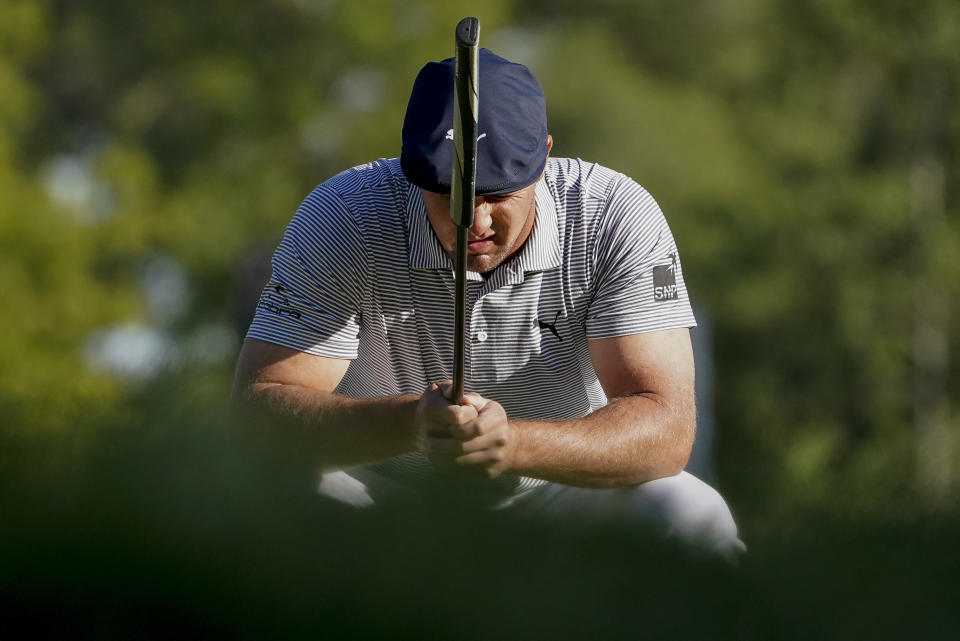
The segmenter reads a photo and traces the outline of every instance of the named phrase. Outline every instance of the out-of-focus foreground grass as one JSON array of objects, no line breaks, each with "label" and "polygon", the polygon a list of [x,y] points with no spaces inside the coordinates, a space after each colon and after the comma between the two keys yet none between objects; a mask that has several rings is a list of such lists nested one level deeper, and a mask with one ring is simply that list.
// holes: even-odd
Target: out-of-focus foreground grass
[{"label": "out-of-focus foreground grass", "polygon": [[903,511],[898,518],[839,517],[807,512],[747,540],[750,550],[738,569],[691,559],[675,550],[613,529],[557,528],[496,514],[478,514],[451,504],[360,512],[327,502],[314,493],[310,460],[264,428],[248,425],[223,409],[183,402],[184,390],[174,383],[157,390],[141,425],[110,428],[88,444],[69,438],[4,437],[0,470],[0,584],[7,634],[29,630],[30,638],[53,634],[81,638],[437,638],[452,639],[709,638],[776,639],[843,638],[952,638],[960,629],[957,581],[959,523]]}]

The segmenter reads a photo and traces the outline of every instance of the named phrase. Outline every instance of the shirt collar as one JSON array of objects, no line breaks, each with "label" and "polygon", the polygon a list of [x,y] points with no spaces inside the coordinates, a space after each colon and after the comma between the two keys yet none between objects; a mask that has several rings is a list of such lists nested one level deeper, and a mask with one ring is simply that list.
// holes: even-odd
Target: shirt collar
[{"label": "shirt collar", "polygon": [[[523,274],[551,269],[561,266],[560,241],[556,205],[545,180],[541,179],[537,184],[535,192],[536,216],[531,234],[518,254],[504,266],[513,274],[521,279]],[[445,252],[435,235],[427,217],[419,188],[411,184],[407,202],[409,263],[412,269],[453,271],[453,262]],[[478,272],[467,271],[468,280],[483,280]]]},{"label": "shirt collar", "polygon": [[[409,187],[410,191],[407,201],[409,264],[412,269],[429,270],[441,270],[452,271],[454,267],[453,262],[443,249],[432,228],[426,214],[420,189],[411,183]],[[471,272],[468,272],[468,278],[472,280]],[[476,279],[483,279],[477,274]]]},{"label": "shirt collar", "polygon": [[555,202],[545,179],[541,178],[538,182],[535,191],[536,213],[535,223],[530,236],[513,262],[518,263],[520,271],[527,273],[547,270],[559,267],[561,263],[561,257],[558,219]]}]

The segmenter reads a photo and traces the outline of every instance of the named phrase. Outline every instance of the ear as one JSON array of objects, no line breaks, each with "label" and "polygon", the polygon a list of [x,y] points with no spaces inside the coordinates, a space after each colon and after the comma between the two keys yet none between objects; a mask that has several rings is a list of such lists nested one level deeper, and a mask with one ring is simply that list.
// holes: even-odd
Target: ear
[{"label": "ear", "polygon": [[548,134],[547,138],[548,156],[552,148],[553,144],[553,140],[552,136]]}]

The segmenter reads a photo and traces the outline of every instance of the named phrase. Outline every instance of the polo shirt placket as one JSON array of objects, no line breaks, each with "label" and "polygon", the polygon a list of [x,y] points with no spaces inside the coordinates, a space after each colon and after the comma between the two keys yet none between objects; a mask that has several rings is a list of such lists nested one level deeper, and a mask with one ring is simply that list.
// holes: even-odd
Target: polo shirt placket
[{"label": "polo shirt placket", "polygon": [[[545,181],[540,181],[535,190],[536,218],[530,236],[517,254],[497,268],[486,280],[479,272],[467,271],[467,312],[469,323],[464,366],[466,389],[483,390],[489,385],[500,383],[508,379],[543,348],[535,333],[528,330],[536,322],[538,305],[543,294],[541,273],[561,267],[560,235],[555,204]],[[434,271],[453,289],[454,276],[452,260],[443,250],[430,225],[416,187],[411,186],[408,217],[410,237],[410,267]],[[549,298],[563,298],[559,288],[554,294],[546,293]],[[520,310],[527,312],[518,316],[524,320],[516,321]],[[505,351],[509,353],[509,358],[502,358]]]}]

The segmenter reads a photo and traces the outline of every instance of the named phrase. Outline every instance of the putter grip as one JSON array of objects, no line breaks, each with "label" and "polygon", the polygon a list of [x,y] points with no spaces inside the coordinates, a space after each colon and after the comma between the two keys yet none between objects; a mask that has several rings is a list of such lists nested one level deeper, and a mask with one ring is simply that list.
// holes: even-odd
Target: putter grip
[{"label": "putter grip", "polygon": [[480,25],[476,18],[468,17],[459,22],[455,31],[455,61],[452,168],[451,177],[451,218],[456,225],[462,228],[471,227],[473,220],[476,175],[478,100],[478,44]]},{"label": "putter grip", "polygon": [[474,17],[466,17],[459,22],[456,28],[456,45],[459,47],[476,47],[478,43],[480,25],[478,19]]}]

